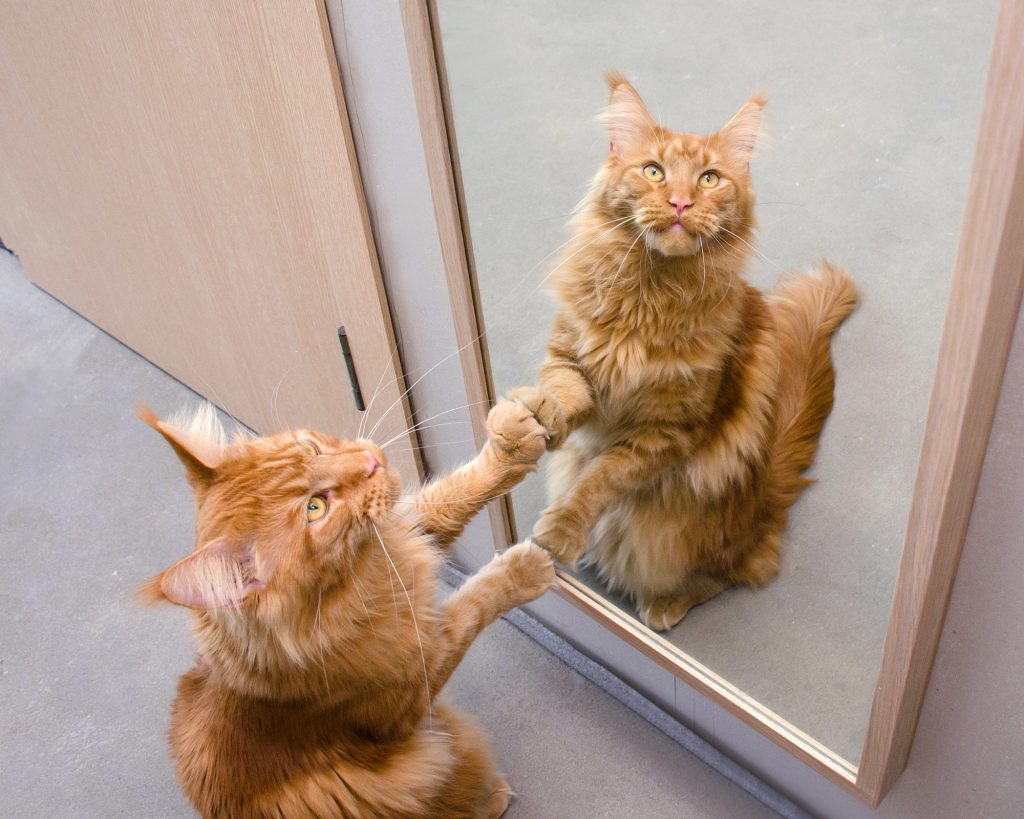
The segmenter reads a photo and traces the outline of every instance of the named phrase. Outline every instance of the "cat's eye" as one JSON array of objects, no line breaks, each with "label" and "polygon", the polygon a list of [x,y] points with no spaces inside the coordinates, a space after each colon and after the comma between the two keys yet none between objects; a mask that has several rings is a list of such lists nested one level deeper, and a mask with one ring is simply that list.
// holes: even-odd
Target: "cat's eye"
[{"label": "cat's eye", "polygon": [[706,189],[712,188],[716,186],[720,179],[719,175],[713,171],[708,171],[701,176],[698,182],[699,186]]},{"label": "cat's eye", "polygon": [[309,455],[316,456],[320,454],[318,447],[310,441],[306,440],[298,441],[298,446]]},{"label": "cat's eye", "polygon": [[662,168],[658,165],[654,163],[649,163],[643,167],[643,173],[645,177],[652,181],[657,182],[664,180],[665,174]]},{"label": "cat's eye", "polygon": [[325,497],[321,495],[315,495],[308,500],[306,504],[306,515],[307,521],[312,522],[320,519],[326,514],[327,508],[327,501]]}]

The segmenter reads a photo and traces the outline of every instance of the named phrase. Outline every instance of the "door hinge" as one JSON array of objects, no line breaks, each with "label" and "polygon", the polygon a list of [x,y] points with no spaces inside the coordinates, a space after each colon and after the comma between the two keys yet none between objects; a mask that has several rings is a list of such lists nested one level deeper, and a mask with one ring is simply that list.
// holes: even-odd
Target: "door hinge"
[{"label": "door hinge", "polygon": [[339,341],[349,377],[355,402],[356,409],[361,412],[365,410],[365,405],[349,344],[346,331],[343,325],[340,325],[337,332]]}]

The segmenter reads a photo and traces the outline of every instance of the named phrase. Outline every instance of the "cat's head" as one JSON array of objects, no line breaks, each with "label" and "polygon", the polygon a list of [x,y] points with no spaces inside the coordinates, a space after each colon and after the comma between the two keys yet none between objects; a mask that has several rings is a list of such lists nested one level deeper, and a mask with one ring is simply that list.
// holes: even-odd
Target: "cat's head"
[{"label": "cat's head", "polygon": [[762,111],[768,99],[762,93],[755,94],[719,132],[705,136],[667,130],[654,120],[635,88],[618,73],[605,75],[612,94],[606,117],[609,131],[609,153],[595,184],[595,192],[605,209],[618,218],[632,217],[624,225],[650,249],[666,256],[687,256],[699,253],[702,243],[708,246],[727,241],[731,233],[743,236],[752,225],[754,197],[749,172],[750,162],[761,127]]},{"label": "cat's head", "polygon": [[263,604],[262,609],[287,608],[287,601],[343,577],[355,554],[389,513],[399,492],[398,475],[387,466],[381,449],[367,440],[345,441],[311,431],[288,431],[265,437],[237,436],[229,443],[211,406],[207,405],[188,421],[172,423],[162,421],[146,408],[139,408],[138,417],[162,434],[183,463],[196,500],[196,539],[193,552],[164,570],[141,588],[140,595],[150,602],[165,600],[198,610],[243,609],[250,605]]}]

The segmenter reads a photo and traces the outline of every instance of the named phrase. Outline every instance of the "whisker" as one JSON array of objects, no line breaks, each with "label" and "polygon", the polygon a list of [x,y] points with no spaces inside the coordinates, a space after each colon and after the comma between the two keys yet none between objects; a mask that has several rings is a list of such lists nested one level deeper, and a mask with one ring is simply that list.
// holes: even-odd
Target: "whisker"
[{"label": "whisker", "polygon": [[463,345],[440,360],[427,370],[408,387],[384,412],[378,419],[374,426],[365,437],[372,438],[377,429],[387,416],[411,391],[416,386],[431,373],[440,366],[482,338],[486,331],[482,331]]},{"label": "whisker", "polygon": [[278,401],[279,397],[279,392],[285,380],[300,365],[294,365],[283,372],[272,393],[271,404],[271,420],[279,430],[285,426],[280,418]]},{"label": "whisker", "polygon": [[[480,401],[471,402],[468,404],[450,408],[434,414],[418,422],[411,425],[391,438],[386,444],[379,444],[383,447],[409,433],[414,431],[431,428],[423,425],[437,418],[447,414],[478,405],[491,403],[489,399],[485,399]],[[458,421],[442,422],[433,426],[436,426],[452,423],[470,423],[465,420],[456,420]]]},{"label": "whisker", "polygon": [[430,444],[410,446],[403,448],[386,450],[391,457],[401,453],[438,449],[444,447],[476,442],[474,438],[461,439],[446,441]]},{"label": "whisker", "polygon": [[[588,247],[598,241],[606,235],[617,229],[627,222],[636,218],[631,215],[617,220],[611,220],[617,222],[613,226],[602,233],[579,248],[563,260],[545,276],[541,280],[538,284],[525,298],[528,298],[538,291],[551,276]],[[598,227],[608,224],[607,221]]]},{"label": "whisker", "polygon": [[[730,274],[729,283],[722,296],[712,309],[712,312],[718,308],[726,299],[732,290],[734,282],[734,272],[731,265],[729,268]],[[714,270],[714,257],[712,253],[712,260],[713,272]],[[714,274],[717,280],[717,273]]]},{"label": "whisker", "polygon": [[748,247],[764,261],[772,265],[782,272],[787,272],[785,269],[766,256],[755,246],[737,234],[724,227],[719,227],[719,230],[737,239]]},{"label": "whisker", "polygon": [[701,254],[702,270],[702,281],[700,291],[700,297],[703,296],[707,276],[706,275],[706,262],[703,244],[699,235],[697,238],[697,243]]},{"label": "whisker", "polygon": [[432,698],[429,686],[429,680],[423,645],[414,606],[412,600],[401,576],[384,543],[376,524],[372,524],[375,533],[383,551],[402,588],[408,603],[419,646],[424,676],[424,684],[427,697],[428,715],[428,729],[433,731],[432,716]]},{"label": "whisker", "polygon": [[653,225],[653,223],[639,233],[625,253],[621,262],[611,282],[607,288],[610,291],[617,281],[619,275],[629,256],[636,244],[645,233],[649,231]]},{"label": "whisker", "polygon": [[466,426],[471,423],[467,420],[452,420],[450,421],[444,421],[428,424],[424,426],[415,425],[399,433],[384,443],[379,445],[382,449],[394,443],[398,442],[408,433],[414,431],[421,432],[426,430],[435,429],[447,426],[461,425]]},{"label": "whisker", "polygon": [[371,617],[362,592],[362,587],[357,577],[354,574],[350,576],[353,583],[353,587],[360,601],[367,619],[367,622],[370,627],[375,639],[377,638],[377,634],[375,628],[372,617]]},{"label": "whisker", "polygon": [[408,498],[402,497],[395,500],[394,503],[404,503],[425,506],[447,506],[458,503],[469,502],[475,503],[479,501],[488,502],[501,496],[479,495],[477,496],[468,496],[448,499],[444,501],[424,501],[413,498]]},{"label": "whisker", "polygon": [[[561,250],[576,241],[578,237],[574,235],[568,239],[545,256],[526,272],[520,280],[522,282],[532,273],[545,262],[550,259]],[[619,217],[604,222],[594,227],[594,229],[600,228],[613,223],[618,223],[632,217]],[[510,295],[514,294],[517,288],[513,288],[503,299],[503,301],[508,299]],[[608,232],[614,230],[615,225]]]},{"label": "whisker", "polygon": [[395,355],[398,350],[399,344],[397,340],[394,345],[387,361],[383,366],[382,371],[370,400],[367,404],[360,421],[357,433],[357,437],[361,438],[367,419],[375,401],[382,389],[383,382],[389,367],[392,363]]},{"label": "whisker", "polygon": [[316,614],[314,624],[314,629],[317,633],[319,638],[320,656],[320,662],[324,677],[325,687],[329,695],[330,689],[324,657],[323,639],[321,623],[322,586],[318,593],[318,600]]}]

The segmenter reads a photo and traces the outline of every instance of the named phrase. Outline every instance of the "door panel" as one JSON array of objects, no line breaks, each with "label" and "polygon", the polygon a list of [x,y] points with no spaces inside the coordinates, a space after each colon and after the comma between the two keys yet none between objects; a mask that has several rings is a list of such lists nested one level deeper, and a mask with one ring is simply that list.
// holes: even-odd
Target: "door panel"
[{"label": "door panel", "polygon": [[190,0],[147,4],[110,0],[76,4],[4,2],[0,30],[0,94],[5,102],[0,128],[0,237],[19,254],[33,281],[173,375],[259,431],[301,425],[351,437],[360,422],[336,331],[344,324],[367,404],[380,383],[380,392],[368,411],[371,423],[393,406],[375,438],[399,435],[393,459],[407,481],[418,477],[408,419],[386,303],[366,214],[325,12],[320,2],[206,2]]}]

